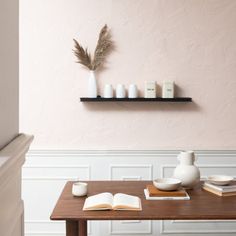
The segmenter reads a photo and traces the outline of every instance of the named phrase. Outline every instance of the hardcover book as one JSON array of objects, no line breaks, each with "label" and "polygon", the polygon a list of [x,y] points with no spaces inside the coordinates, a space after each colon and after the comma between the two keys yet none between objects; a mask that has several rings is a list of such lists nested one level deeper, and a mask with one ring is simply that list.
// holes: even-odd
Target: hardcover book
[{"label": "hardcover book", "polygon": [[222,186],[221,186],[213,184],[208,182],[204,182],[203,186],[205,186],[214,190],[225,193],[228,192],[236,192],[236,181],[233,182],[228,185]]},{"label": "hardcover book", "polygon": [[215,194],[219,196],[236,196],[236,191],[226,192],[219,191],[213,188],[209,187],[205,185],[203,185],[202,188],[207,191],[211,193]]},{"label": "hardcover book", "polygon": [[181,189],[173,191],[162,191],[158,189],[153,185],[147,185],[147,187],[146,187],[150,197],[186,197],[186,191],[183,189]]},{"label": "hardcover book", "polygon": [[150,194],[148,190],[149,189],[144,189],[144,193],[146,200],[190,200],[190,198],[187,192],[185,190],[185,196],[172,196],[174,195],[170,196],[171,195],[165,196],[150,196]]}]

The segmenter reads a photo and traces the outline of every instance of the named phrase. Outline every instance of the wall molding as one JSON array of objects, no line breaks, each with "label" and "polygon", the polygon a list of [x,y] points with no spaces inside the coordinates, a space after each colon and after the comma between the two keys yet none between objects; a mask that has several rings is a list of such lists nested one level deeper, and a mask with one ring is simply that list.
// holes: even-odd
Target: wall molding
[{"label": "wall molding", "polygon": [[[202,169],[205,168],[211,169],[218,168],[226,169],[227,168],[236,168],[236,165],[234,164],[230,165],[220,164],[222,165],[211,164],[213,165],[207,164],[203,164],[205,165],[199,164],[197,166]],[[164,170],[167,168],[174,168],[177,166],[175,165],[161,165],[161,176],[162,178],[166,177],[164,175]],[[207,178],[207,176],[202,175],[201,178],[203,180]],[[236,178],[236,175],[233,175],[234,178]]]},{"label": "wall molding", "polygon": [[100,156],[104,157],[105,156],[130,156],[134,156],[132,155],[139,156],[148,155],[148,156],[165,155],[165,156],[178,154],[179,151],[173,150],[174,151],[156,150],[78,150],[74,149],[72,150],[68,150],[48,149],[50,150],[31,149],[28,153],[29,156],[34,157],[40,156],[41,157],[45,156],[46,157],[63,157],[66,155],[71,157],[75,156],[79,156],[83,157],[88,156]]},{"label": "wall molding", "polygon": [[[66,224],[62,222],[64,221],[59,221],[43,220],[27,220],[26,219],[25,224],[40,224],[44,223],[42,224],[59,225],[64,224],[64,225]],[[55,231],[29,231],[24,234],[29,235],[61,235],[65,236],[65,232]],[[88,235],[92,234],[91,233],[91,222],[88,222]]]},{"label": "wall molding", "polygon": [[[114,230],[113,227],[113,223],[115,222],[110,221],[109,224],[109,231],[110,235],[141,235],[139,234],[143,235],[152,234],[152,222],[151,220],[147,220],[148,226],[149,227],[145,230],[139,231],[141,230]],[[140,224],[143,222],[141,221],[134,221],[130,220],[132,221],[120,221],[123,225],[124,223],[128,225],[133,224]]]},{"label": "wall molding", "polygon": [[[187,229],[179,230],[176,229],[172,230],[166,230],[165,227],[164,221],[161,221],[160,228],[161,229],[160,232],[162,234],[179,234],[183,235],[192,234],[225,234],[236,234],[236,229],[232,230],[226,229],[210,229],[202,230],[199,226],[197,230],[192,228],[191,230],[185,230]],[[233,220],[219,221],[213,221],[209,222],[209,220],[204,223],[216,223],[215,222],[221,223],[225,223],[224,224],[228,222],[230,223],[231,222],[236,223],[236,222],[232,221]],[[204,221],[204,220],[198,222],[196,221],[189,222],[189,223],[196,224],[203,223],[205,222]],[[186,221],[183,223],[187,223]]]},{"label": "wall molding", "polygon": [[[160,156],[164,157],[168,156],[172,157],[173,156],[177,157],[177,156],[181,150],[81,150],[77,149],[69,150],[51,149],[45,150],[47,149],[40,150],[42,149],[30,149],[27,155],[31,157],[31,158],[40,156],[41,157],[65,157],[65,155],[69,157],[75,157],[96,156],[102,156],[100,157],[109,156],[125,156],[123,157],[132,156]],[[195,150],[196,155],[200,157],[204,156],[209,157],[220,157],[229,156],[236,157],[236,150]]]},{"label": "wall molding", "polygon": [[65,233],[59,232],[42,231],[28,231],[30,232],[26,232],[25,235],[30,235],[28,236],[32,235],[43,236],[47,235],[58,236],[65,236]]},{"label": "wall molding", "polygon": [[[43,165],[39,164],[41,165],[25,165],[24,164],[23,169],[57,169],[55,170],[62,169],[85,169],[87,172],[88,180],[92,179],[91,178],[91,166],[89,165]],[[40,175],[38,176],[24,176],[23,175],[22,180],[68,180],[74,181],[78,180],[78,176],[50,176]]]},{"label": "wall molding", "polygon": [[[116,165],[110,165],[110,171],[109,169],[110,176],[110,180],[114,179],[113,178],[113,173],[114,169],[132,169],[130,168],[137,169],[147,169],[148,171],[148,179],[150,179],[150,181],[153,177],[153,165],[147,164],[146,165],[142,164],[118,164]],[[142,176],[138,175],[133,175],[129,176],[125,175],[126,176],[121,176],[121,179],[124,180],[142,180]]]}]

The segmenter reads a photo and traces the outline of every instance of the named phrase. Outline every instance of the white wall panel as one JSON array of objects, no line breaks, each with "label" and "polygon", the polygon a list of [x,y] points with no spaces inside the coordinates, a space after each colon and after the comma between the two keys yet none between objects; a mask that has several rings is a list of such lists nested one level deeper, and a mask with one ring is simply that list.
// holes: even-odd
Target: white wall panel
[{"label": "white wall panel", "polygon": [[128,221],[111,221],[109,226],[110,228],[110,234],[113,235],[120,235],[127,234],[125,235],[135,234],[139,235],[141,234],[143,235],[152,234],[152,222],[150,221],[131,220],[133,221],[126,220]]},{"label": "white wall panel", "polygon": [[113,180],[151,180],[153,175],[152,169],[152,165],[145,165],[129,164],[123,165],[125,164],[121,165],[110,165],[110,179]]}]

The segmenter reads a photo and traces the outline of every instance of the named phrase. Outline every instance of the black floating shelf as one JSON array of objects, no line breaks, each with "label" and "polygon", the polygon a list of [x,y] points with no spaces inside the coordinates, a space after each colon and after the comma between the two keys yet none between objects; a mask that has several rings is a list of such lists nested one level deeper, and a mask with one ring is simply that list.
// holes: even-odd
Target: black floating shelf
[{"label": "black floating shelf", "polygon": [[163,98],[159,97],[155,98],[146,98],[142,97],[136,98],[107,98],[99,97],[95,98],[81,97],[80,100],[82,102],[192,102],[192,98],[188,97],[183,97],[167,98]]}]

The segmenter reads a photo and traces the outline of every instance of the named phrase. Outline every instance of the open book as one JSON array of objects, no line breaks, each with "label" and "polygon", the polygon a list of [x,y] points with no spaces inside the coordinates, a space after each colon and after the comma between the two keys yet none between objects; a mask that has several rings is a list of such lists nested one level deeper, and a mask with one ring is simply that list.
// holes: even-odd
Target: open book
[{"label": "open book", "polygon": [[91,196],[87,198],[86,198],[83,209],[84,211],[93,210],[128,210],[141,211],[142,209],[141,205],[141,201],[139,197],[125,194],[121,193],[118,193],[113,196],[112,194],[108,192],[104,192],[96,195]]}]

